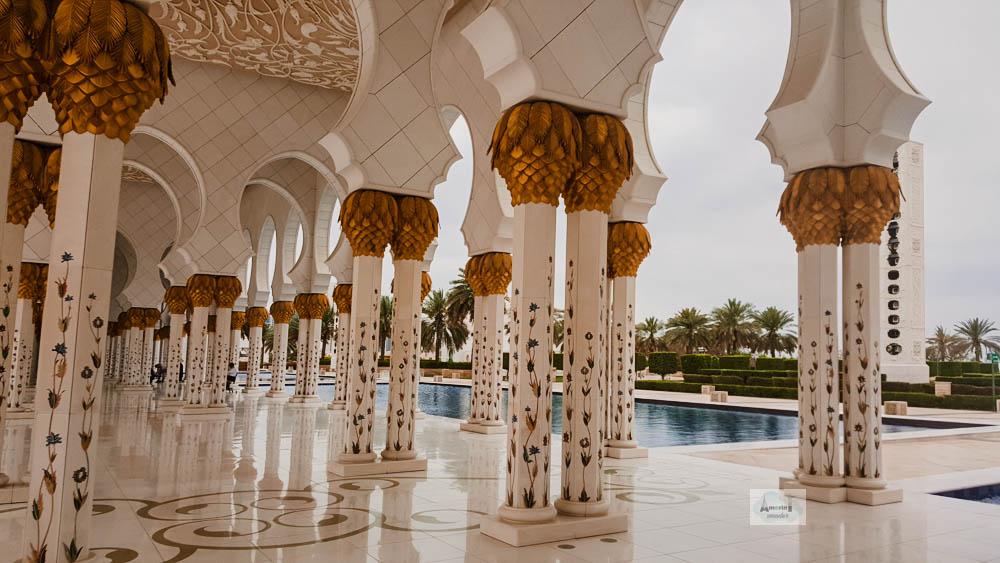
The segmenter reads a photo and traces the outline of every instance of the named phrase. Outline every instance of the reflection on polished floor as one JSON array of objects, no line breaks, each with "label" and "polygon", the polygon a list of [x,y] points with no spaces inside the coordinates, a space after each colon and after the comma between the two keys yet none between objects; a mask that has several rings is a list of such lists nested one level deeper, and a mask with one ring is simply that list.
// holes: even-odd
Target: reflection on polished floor
[{"label": "reflection on polished floor", "polygon": [[[806,526],[750,526],[748,489],[775,487],[780,472],[651,449],[649,459],[605,460],[605,486],[612,499],[612,511],[630,514],[630,532],[516,549],[478,533],[481,515],[496,512],[504,487],[505,436],[459,433],[457,420],[429,416],[422,420],[416,443],[429,461],[427,472],[345,479],[327,472],[327,461],[340,443],[341,419],[325,408],[284,404],[254,397],[240,397],[231,417],[211,420],[155,411],[150,395],[108,390],[102,418],[93,539],[98,560],[124,561],[468,561],[752,561],[797,560],[866,561],[982,561],[1000,557],[1000,507],[915,493],[901,503],[877,507],[809,503]],[[0,545],[19,546],[26,504],[28,421],[10,421],[1,468],[15,483],[0,490]],[[384,443],[384,425],[380,425],[375,444]]]}]

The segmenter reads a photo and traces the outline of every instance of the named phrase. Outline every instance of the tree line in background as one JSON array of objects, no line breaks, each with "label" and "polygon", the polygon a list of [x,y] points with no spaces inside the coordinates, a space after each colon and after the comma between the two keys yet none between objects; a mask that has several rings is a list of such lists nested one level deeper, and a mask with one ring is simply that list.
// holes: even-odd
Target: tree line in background
[{"label": "tree line in background", "polygon": [[927,339],[926,359],[933,361],[953,361],[971,359],[980,362],[984,356],[984,352],[1000,352],[1000,335],[993,321],[976,317],[959,323],[954,326],[954,333],[949,333],[943,326],[938,325],[933,336]]},{"label": "tree line in background", "polygon": [[[732,298],[707,313],[693,307],[683,308],[665,321],[653,316],[636,323],[636,352],[640,354],[669,351],[686,354],[705,353],[719,356],[746,353],[759,353],[774,357],[781,355],[796,355],[797,337],[793,313],[772,306],[759,310],[751,303]],[[460,268],[456,279],[452,280],[447,291],[440,289],[429,292],[423,304],[422,337],[421,347],[424,352],[433,352],[436,362],[445,356],[450,360],[466,344],[471,332],[467,323],[473,320],[474,296],[464,274],[464,269]],[[933,361],[983,360],[985,352],[1000,352],[1000,330],[988,319],[973,318],[956,324],[951,332],[938,325],[933,336],[927,339],[926,358]],[[386,344],[391,335],[393,300],[391,296],[382,296],[380,311],[380,358],[386,358]],[[335,345],[337,316],[332,307],[324,315],[322,321],[323,356],[327,355],[328,345]],[[560,308],[553,311],[553,340],[556,351],[561,349],[564,330],[564,313]],[[297,345],[298,316],[289,322],[289,358],[294,360]],[[266,352],[273,349],[273,325],[269,323],[263,327],[263,345]],[[248,337],[248,328],[243,326],[243,336]]]},{"label": "tree line in background", "polygon": [[772,306],[759,310],[750,303],[731,298],[707,314],[693,307],[682,309],[665,321],[655,317],[649,317],[636,324],[636,352],[642,354],[670,351],[687,354],[702,353],[717,355],[732,355],[742,353],[765,353],[773,358],[781,354],[794,355],[797,345],[797,336],[794,323],[794,317],[791,313]]}]

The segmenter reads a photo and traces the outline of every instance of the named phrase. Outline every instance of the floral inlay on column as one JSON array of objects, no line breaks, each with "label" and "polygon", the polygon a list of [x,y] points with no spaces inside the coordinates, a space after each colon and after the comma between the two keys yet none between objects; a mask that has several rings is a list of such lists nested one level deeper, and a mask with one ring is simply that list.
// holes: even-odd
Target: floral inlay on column
[{"label": "floral inlay on column", "polygon": [[496,125],[491,145],[492,165],[506,182],[514,209],[514,241],[513,245],[508,446],[506,476],[506,499],[497,512],[503,519],[514,522],[543,522],[555,518],[555,510],[549,499],[551,446],[552,316],[556,210],[560,195],[579,164],[579,148],[582,142],[580,125],[575,115],[559,104],[539,101],[518,104],[507,110]]}]

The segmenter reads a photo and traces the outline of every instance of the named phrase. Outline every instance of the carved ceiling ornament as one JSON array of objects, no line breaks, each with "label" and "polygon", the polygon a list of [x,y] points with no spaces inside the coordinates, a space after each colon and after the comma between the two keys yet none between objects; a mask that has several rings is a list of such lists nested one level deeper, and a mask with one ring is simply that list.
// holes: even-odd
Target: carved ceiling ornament
[{"label": "carved ceiling ornament", "polygon": [[152,5],[150,14],[167,36],[172,54],[200,62],[217,63],[271,77],[282,78],[334,90],[351,91],[356,83],[360,58],[358,27],[353,4],[350,0],[163,0]]}]

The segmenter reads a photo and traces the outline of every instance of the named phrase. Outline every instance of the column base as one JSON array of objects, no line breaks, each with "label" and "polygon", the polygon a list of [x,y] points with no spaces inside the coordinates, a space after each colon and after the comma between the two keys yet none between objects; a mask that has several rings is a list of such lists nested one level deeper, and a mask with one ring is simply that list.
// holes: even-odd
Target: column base
[{"label": "column base", "polygon": [[607,514],[611,503],[607,499],[599,501],[589,502],[568,501],[560,498],[555,500],[554,504],[559,514],[566,516],[581,517],[595,517]]},{"label": "column base", "polygon": [[605,457],[608,457],[616,459],[627,459],[648,458],[648,449],[640,447],[629,447],[625,448],[619,447],[607,446],[605,449]]},{"label": "column base", "polygon": [[319,403],[323,402],[321,398],[317,395],[294,395],[289,398],[289,403],[296,404],[315,404],[318,406]]},{"label": "column base", "polygon": [[275,402],[288,402],[290,398],[288,394],[282,391],[268,391],[263,398]]},{"label": "column base", "polygon": [[847,501],[853,503],[874,506],[902,502],[903,500],[903,489],[896,487],[890,487],[879,489],[867,489],[846,487]]},{"label": "column base", "polygon": [[846,502],[848,492],[847,488],[842,486],[836,487],[823,487],[803,484],[795,478],[787,477],[781,477],[779,480],[779,489],[798,489],[805,490],[806,496],[806,500],[831,504]]},{"label": "column base", "polygon": [[182,399],[156,399],[156,408],[161,411],[172,412],[178,411],[186,405],[186,401]]},{"label": "column base", "polygon": [[21,420],[34,419],[35,415],[35,411],[23,408],[16,411],[7,410],[7,419],[12,420]]},{"label": "column base", "polygon": [[414,414],[414,419],[417,420],[421,420],[426,419],[427,414],[421,411],[416,411]]},{"label": "column base", "polygon": [[624,532],[628,530],[628,516],[623,514],[589,517],[577,517],[558,515],[554,520],[538,523],[515,523],[504,520],[498,515],[485,515],[480,522],[480,533],[516,547]]},{"label": "column base", "polygon": [[149,385],[143,384],[138,385],[127,385],[120,387],[120,390],[124,392],[152,392],[153,388]]},{"label": "column base", "polygon": [[207,406],[189,406],[182,407],[180,412],[185,417],[197,417],[207,419],[224,419],[232,416],[232,412],[229,407],[215,406],[211,407]]},{"label": "column base", "polygon": [[478,423],[472,423],[464,422],[460,424],[460,431],[464,431],[482,434],[507,434],[507,429],[506,425],[494,426],[489,426]]},{"label": "column base", "polygon": [[256,388],[250,389],[244,388],[243,391],[244,396],[260,396],[264,394],[264,390],[260,388]]},{"label": "column base", "polygon": [[327,405],[327,409],[333,411],[346,411],[346,401],[333,401]]},{"label": "column base", "polygon": [[408,460],[391,460],[383,459],[369,462],[355,463],[346,463],[336,460],[328,462],[327,471],[343,477],[352,477],[385,474],[426,471],[427,467],[427,458],[416,458]]}]

